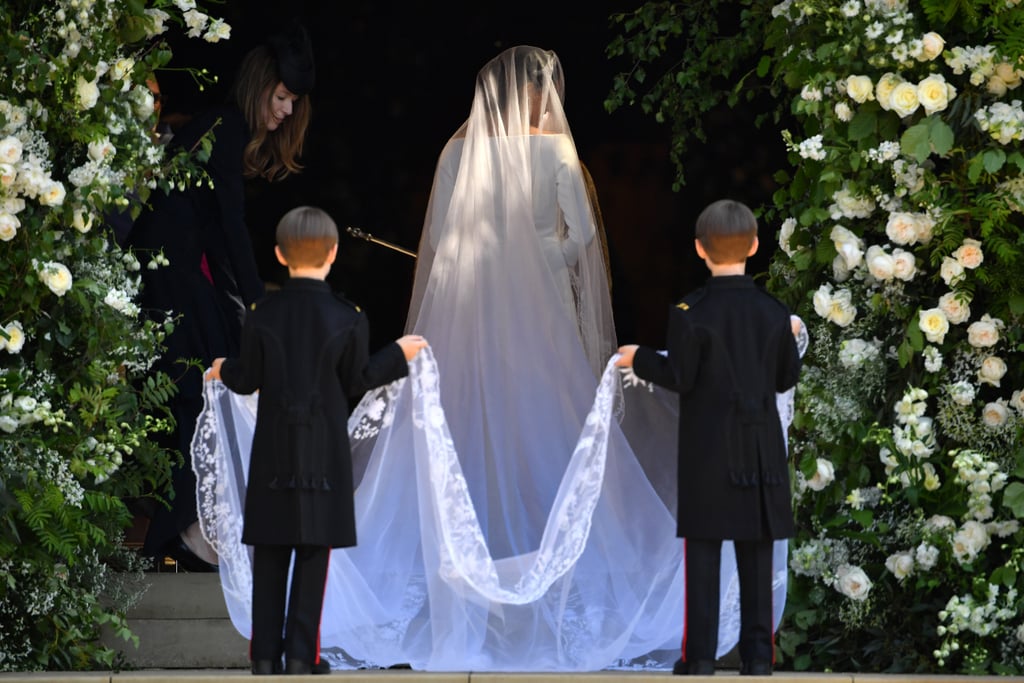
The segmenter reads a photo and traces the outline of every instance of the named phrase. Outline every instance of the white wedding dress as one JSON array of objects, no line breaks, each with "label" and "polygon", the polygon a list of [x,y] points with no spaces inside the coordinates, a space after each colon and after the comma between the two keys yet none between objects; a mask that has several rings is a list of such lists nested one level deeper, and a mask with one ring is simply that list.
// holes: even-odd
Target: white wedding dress
[{"label": "white wedding dress", "polygon": [[[683,542],[675,536],[676,396],[618,372],[609,362],[616,347],[605,270],[575,150],[561,107],[561,69],[553,53],[521,47],[508,50],[482,69],[470,117],[441,153],[423,232],[407,328],[432,344],[411,362],[409,377],[366,394],[348,419],[357,485],[355,494],[358,546],[332,551],[321,629],[321,651],[334,668],[378,667],[404,663],[428,671],[581,671],[621,668],[667,669],[679,657],[684,605]],[[246,467],[257,398],[234,395],[218,383],[209,383],[193,446],[202,528],[220,555],[222,588],[235,628],[248,638],[251,614],[250,551],[240,543]],[[731,650],[739,637],[738,585],[731,545],[723,547],[719,655]],[[785,598],[786,543],[776,543],[775,618],[780,619]],[[529,134],[539,114],[544,134]]]}]

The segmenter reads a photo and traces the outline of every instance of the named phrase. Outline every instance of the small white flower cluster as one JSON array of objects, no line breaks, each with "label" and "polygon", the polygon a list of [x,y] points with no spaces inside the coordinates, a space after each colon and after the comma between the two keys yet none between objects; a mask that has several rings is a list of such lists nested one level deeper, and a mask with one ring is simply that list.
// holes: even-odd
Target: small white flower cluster
[{"label": "small white flower cluster", "polygon": [[860,487],[852,490],[846,497],[846,503],[852,508],[856,510],[869,509],[876,507],[881,500],[882,494],[882,490],[878,487]]},{"label": "small white flower cluster", "polygon": [[833,565],[846,563],[848,555],[848,549],[842,541],[829,538],[821,538],[806,542],[795,547],[791,551],[789,564],[794,574],[814,578],[834,577],[834,572],[830,569]]},{"label": "small white flower cluster", "polygon": [[10,434],[15,432],[22,426],[35,423],[41,423],[46,426],[55,428],[61,424],[66,424],[64,410],[53,410],[52,402],[48,399],[37,400],[33,395],[24,394],[16,395],[9,391],[0,397],[0,431]]},{"label": "small white flower cluster", "polygon": [[796,150],[802,158],[816,160],[820,161],[826,159],[827,153],[822,144],[823,136],[819,134],[806,139],[798,144]]},{"label": "small white flower cluster", "polygon": [[1024,139],[1024,112],[1021,100],[1015,99],[1008,103],[999,101],[975,111],[975,117],[983,131],[987,132],[993,139],[1004,145]]},{"label": "small white flower cluster", "polygon": [[879,163],[884,163],[895,160],[899,157],[901,149],[899,141],[883,141],[876,147],[868,150],[865,154],[869,160]]},{"label": "small white flower cluster", "polygon": [[848,184],[844,183],[843,187],[833,194],[833,203],[829,208],[832,220],[839,220],[843,218],[869,218],[876,207],[873,197],[858,194],[851,190]]},{"label": "small white flower cluster", "polygon": [[183,18],[188,29],[187,35],[194,38],[201,37],[207,42],[214,43],[230,38],[231,27],[221,19],[211,20],[210,16],[197,10],[195,0],[174,0],[174,4],[183,12]]},{"label": "small white flower cluster", "polygon": [[894,190],[895,194],[900,197],[908,195],[913,195],[922,190],[925,185],[925,169],[919,165],[908,161],[904,159],[894,159],[892,166],[892,176],[896,186]]},{"label": "small white flower cluster", "polygon": [[926,460],[936,451],[936,439],[933,423],[933,418],[926,416],[928,394],[923,388],[909,387],[894,409],[897,424],[892,427],[893,442],[899,457],[884,446],[879,450],[879,458],[885,468],[886,475],[894,478],[905,488],[917,483],[922,485],[926,490],[935,491],[942,485],[934,465]]},{"label": "small white flower cluster", "polygon": [[[1017,595],[1016,588],[1009,588],[1001,601],[1001,586],[989,583],[987,589],[986,601],[981,602],[971,594],[951,597],[944,608],[938,615],[940,622],[937,633],[941,636],[954,635],[969,632],[981,636],[989,635],[999,628],[1000,622],[1012,621],[1018,616],[1014,607]],[[951,640],[947,647],[932,653],[940,663],[960,647],[955,640]]]},{"label": "small white flower cluster", "polygon": [[994,514],[992,504],[992,494],[1004,488],[1007,482],[1007,475],[1001,471],[996,463],[986,459],[981,453],[971,450],[962,450],[955,453],[952,465],[957,471],[957,481],[967,489],[969,495],[968,502],[968,515],[981,522],[991,519]]},{"label": "small white flower cluster", "polygon": [[970,46],[968,47],[954,47],[948,54],[945,61],[955,74],[961,75],[966,71],[970,71],[969,79],[972,85],[977,86],[984,84],[989,94],[1000,97],[1020,86],[1024,71],[1013,65],[1013,60],[996,54],[993,46]]},{"label": "small white flower cluster", "polygon": [[857,368],[867,363],[876,361],[880,357],[881,343],[878,339],[871,341],[858,338],[854,338],[841,341],[838,357],[840,364],[847,369]]}]

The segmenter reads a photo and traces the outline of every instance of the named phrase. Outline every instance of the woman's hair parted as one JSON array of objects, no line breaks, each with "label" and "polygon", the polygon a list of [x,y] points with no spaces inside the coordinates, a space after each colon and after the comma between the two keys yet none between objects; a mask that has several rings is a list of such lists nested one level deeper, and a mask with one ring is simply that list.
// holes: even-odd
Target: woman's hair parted
[{"label": "woman's hair parted", "polygon": [[276,228],[276,239],[277,245],[290,267],[318,267],[322,266],[331,250],[339,241],[339,234],[335,221],[322,209],[309,206],[301,206],[290,210],[279,221]]},{"label": "woman's hair parted", "polygon": [[274,90],[281,80],[275,55],[269,46],[261,45],[248,52],[241,64],[231,90],[231,99],[241,110],[251,131],[251,138],[243,152],[243,172],[246,177],[263,177],[269,181],[279,180],[302,169],[298,159],[301,154],[311,114],[309,95],[305,93],[294,102],[292,114],[283,121],[278,129],[272,132],[266,129],[266,116]]},{"label": "woman's hair parted", "polygon": [[744,204],[735,200],[723,199],[712,203],[703,210],[696,220],[695,236],[713,263],[721,265],[739,263],[745,261],[756,238],[758,228],[756,218],[751,210]]}]

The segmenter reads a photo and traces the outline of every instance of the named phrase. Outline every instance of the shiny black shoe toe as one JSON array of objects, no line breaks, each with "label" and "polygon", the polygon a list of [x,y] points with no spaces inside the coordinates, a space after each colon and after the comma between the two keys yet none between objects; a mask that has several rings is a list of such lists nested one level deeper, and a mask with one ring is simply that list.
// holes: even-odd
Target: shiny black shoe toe
[{"label": "shiny black shoe toe", "polygon": [[771,676],[773,672],[772,662],[764,660],[751,660],[753,661],[741,663],[740,675],[763,676]]},{"label": "shiny black shoe toe", "polygon": [[312,665],[308,662],[297,660],[287,660],[284,673],[287,675],[307,675],[312,674]]},{"label": "shiny black shoe toe", "polygon": [[196,573],[215,573],[220,571],[218,565],[207,562],[195,554],[184,542],[179,535],[166,544],[164,551],[165,555],[172,558],[178,563],[179,567],[189,572]]},{"label": "shiny black shoe toe", "polygon": [[276,662],[273,660],[268,659],[266,660],[255,660],[252,662],[251,669],[253,675],[271,675],[280,674],[281,672],[280,662]]},{"label": "shiny black shoe toe", "polygon": [[311,674],[317,675],[330,674],[332,670],[328,661],[323,658],[321,658],[311,666]]},{"label": "shiny black shoe toe", "polygon": [[697,660],[690,662],[686,662],[681,659],[675,662],[673,666],[673,675],[693,675],[710,676],[715,674],[715,665],[714,661],[706,660]]}]

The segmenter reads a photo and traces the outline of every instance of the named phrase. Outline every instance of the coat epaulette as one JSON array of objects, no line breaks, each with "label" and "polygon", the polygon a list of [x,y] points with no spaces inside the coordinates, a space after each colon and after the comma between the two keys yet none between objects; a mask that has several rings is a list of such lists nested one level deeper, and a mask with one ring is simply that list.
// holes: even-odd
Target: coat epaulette
[{"label": "coat epaulette", "polygon": [[360,306],[345,297],[339,293],[335,292],[334,296],[338,300],[350,306],[357,312],[362,313],[362,310]]},{"label": "coat epaulette", "polygon": [[686,296],[678,303],[676,304],[676,308],[684,311],[689,309],[703,298],[706,290],[702,287],[690,293]]}]

